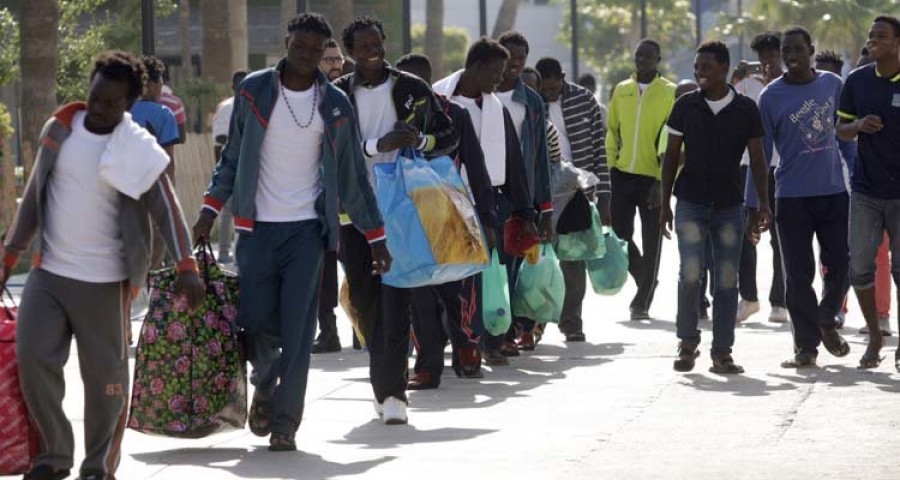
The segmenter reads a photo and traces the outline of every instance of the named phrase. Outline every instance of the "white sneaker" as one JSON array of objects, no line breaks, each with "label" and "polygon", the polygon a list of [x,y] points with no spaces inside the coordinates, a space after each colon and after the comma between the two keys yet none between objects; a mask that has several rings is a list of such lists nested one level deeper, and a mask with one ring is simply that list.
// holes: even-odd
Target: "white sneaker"
[{"label": "white sneaker", "polygon": [[394,397],[388,397],[383,404],[383,417],[385,425],[400,425],[408,423],[407,408],[407,404],[404,402]]},{"label": "white sneaker", "polygon": [[[890,327],[890,317],[880,317],[878,320],[879,327],[883,336],[887,337],[893,335]],[[862,327],[859,331],[860,334],[868,334],[869,332],[868,325]]]},{"label": "white sneaker", "polygon": [[752,315],[756,313],[760,310],[760,305],[758,301],[748,301],[741,299],[738,306],[737,313],[736,322],[742,322],[748,319]]},{"label": "white sneaker", "polygon": [[785,323],[789,321],[788,310],[783,307],[772,307],[769,318],[769,321],[775,323]]},{"label": "white sneaker", "polygon": [[378,402],[377,400],[373,400],[373,405],[377,415],[381,418],[384,414],[384,409],[383,404]]}]

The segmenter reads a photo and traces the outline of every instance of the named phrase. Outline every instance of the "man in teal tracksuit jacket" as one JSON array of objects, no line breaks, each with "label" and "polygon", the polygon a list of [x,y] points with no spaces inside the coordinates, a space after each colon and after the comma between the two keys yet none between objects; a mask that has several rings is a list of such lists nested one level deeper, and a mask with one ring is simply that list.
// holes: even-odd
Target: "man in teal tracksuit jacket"
[{"label": "man in teal tracksuit jacket", "polygon": [[[320,14],[300,14],[289,23],[285,44],[288,54],[277,66],[253,73],[242,82],[234,106],[227,142],[204,199],[203,210],[194,235],[208,238],[211,225],[226,201],[230,199],[239,237],[236,250],[241,282],[238,322],[248,333],[248,355],[254,369],[251,379],[256,388],[250,412],[250,430],[259,437],[271,434],[270,450],[295,450],[294,436],[302,418],[308,370],[315,331],[319,282],[324,251],[337,249],[339,236],[338,200],[372,246],[374,271],[383,272],[390,268],[390,256],[386,249],[383,225],[367,176],[353,109],[346,95],[331,84],[318,68],[331,28]],[[308,46],[322,44],[321,49]]]}]

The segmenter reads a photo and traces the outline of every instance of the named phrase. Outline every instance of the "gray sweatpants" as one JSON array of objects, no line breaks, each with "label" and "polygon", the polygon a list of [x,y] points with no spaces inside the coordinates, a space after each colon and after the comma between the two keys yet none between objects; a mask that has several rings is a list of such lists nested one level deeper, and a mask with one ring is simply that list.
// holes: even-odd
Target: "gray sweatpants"
[{"label": "gray sweatpants", "polygon": [[120,458],[120,446],[125,427],[129,376],[127,346],[125,342],[125,325],[129,318],[129,296],[126,282],[91,284],[62,277],[37,269],[32,271],[25,286],[20,304],[17,328],[17,352],[21,387],[31,415],[36,423],[41,440],[36,465],[48,465],[57,469],[71,469],[73,465],[74,444],[73,431],[62,405],[65,389],[64,367],[68,359],[73,334],[76,341],[81,374],[84,385],[85,459],[80,472],[103,472],[112,479]]}]

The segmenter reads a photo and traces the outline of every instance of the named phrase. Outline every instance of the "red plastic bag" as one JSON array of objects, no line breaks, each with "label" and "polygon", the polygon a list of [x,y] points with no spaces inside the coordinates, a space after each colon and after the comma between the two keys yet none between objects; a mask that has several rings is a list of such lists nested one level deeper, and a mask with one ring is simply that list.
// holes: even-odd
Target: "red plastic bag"
[{"label": "red plastic bag", "polygon": [[526,221],[517,217],[512,217],[504,223],[503,240],[503,245],[505,253],[511,256],[519,258],[525,257],[527,252],[533,247],[540,244],[541,238],[526,230]]},{"label": "red plastic bag", "polygon": [[25,402],[20,389],[16,353],[16,307],[6,305],[0,297],[0,475],[20,474],[29,471],[37,454],[38,444],[37,431],[31,423]]}]

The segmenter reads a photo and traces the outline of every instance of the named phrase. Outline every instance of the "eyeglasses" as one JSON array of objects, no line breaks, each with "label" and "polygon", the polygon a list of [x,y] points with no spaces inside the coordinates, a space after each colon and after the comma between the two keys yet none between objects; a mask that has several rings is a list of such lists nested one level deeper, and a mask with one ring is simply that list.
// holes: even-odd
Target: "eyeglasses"
[{"label": "eyeglasses", "polygon": [[336,57],[325,57],[322,59],[322,63],[331,64],[337,63],[341,63],[345,60],[342,56],[338,56]]}]

